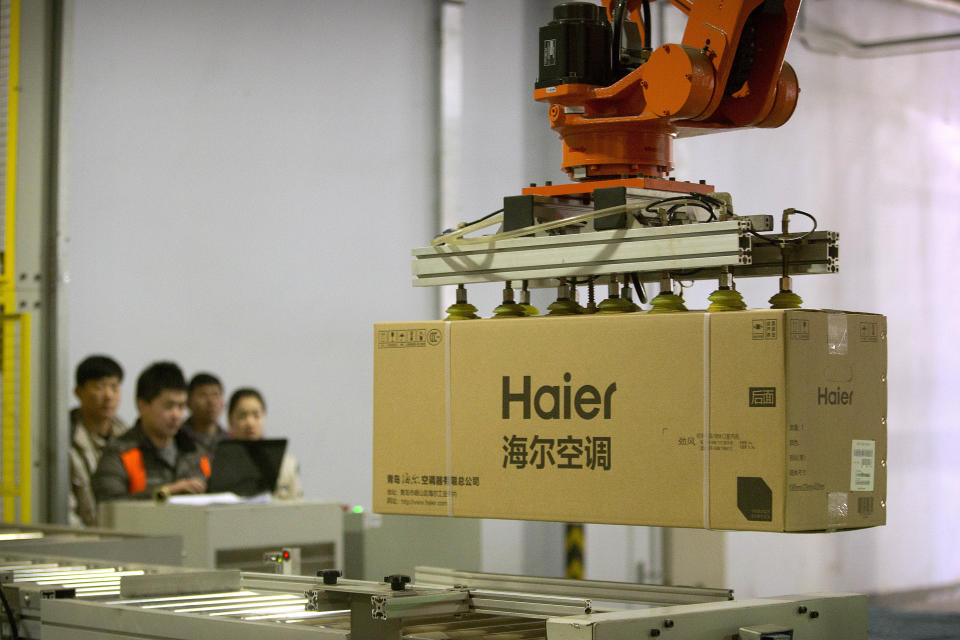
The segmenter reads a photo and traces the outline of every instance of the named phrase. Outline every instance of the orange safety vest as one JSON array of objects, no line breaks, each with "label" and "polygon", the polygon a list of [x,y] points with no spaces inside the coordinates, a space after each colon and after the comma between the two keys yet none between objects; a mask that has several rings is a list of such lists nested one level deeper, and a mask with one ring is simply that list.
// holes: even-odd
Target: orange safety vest
[{"label": "orange safety vest", "polygon": [[[138,448],[133,448],[121,454],[121,459],[128,477],[128,489],[130,494],[136,494],[144,491],[147,487],[146,483],[147,479],[146,470],[143,461],[142,451]],[[207,456],[202,455],[200,461],[201,470],[205,477],[209,478],[211,471],[211,467],[210,462]]]}]

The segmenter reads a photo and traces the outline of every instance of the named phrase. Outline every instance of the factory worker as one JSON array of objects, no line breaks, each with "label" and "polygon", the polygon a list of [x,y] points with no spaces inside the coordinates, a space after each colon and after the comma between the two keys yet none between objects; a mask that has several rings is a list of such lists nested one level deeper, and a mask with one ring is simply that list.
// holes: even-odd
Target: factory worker
[{"label": "factory worker", "polygon": [[102,354],[85,358],[77,367],[75,376],[76,382],[74,393],[79,402],[79,406],[70,411],[71,445],[69,456],[71,491],[68,498],[68,523],[72,526],[95,526],[97,522],[96,502],[91,482],[104,449],[107,444],[127,431],[127,426],[116,415],[120,399],[123,369],[115,360]]},{"label": "factory worker", "polygon": [[190,381],[188,388],[187,405],[190,410],[190,415],[184,423],[182,429],[192,437],[208,457],[212,457],[218,443],[227,436],[227,431],[218,423],[224,408],[223,386],[220,380],[212,374],[204,372],[195,375]]},{"label": "factory worker", "polygon": [[136,393],[139,418],[133,428],[111,443],[104,452],[93,480],[94,491],[98,500],[160,498],[173,494],[204,493],[210,472],[210,461],[190,436],[180,430],[186,409],[187,385],[180,368],[172,362],[156,362],[149,367],[138,377]]},{"label": "factory worker", "polygon": [[[263,428],[266,411],[265,402],[260,392],[252,388],[240,388],[231,395],[228,405],[228,415],[229,437],[240,440],[258,440],[263,438]],[[285,453],[280,467],[274,496],[283,499],[294,499],[302,497],[303,493],[299,473],[299,465],[294,457]]]}]

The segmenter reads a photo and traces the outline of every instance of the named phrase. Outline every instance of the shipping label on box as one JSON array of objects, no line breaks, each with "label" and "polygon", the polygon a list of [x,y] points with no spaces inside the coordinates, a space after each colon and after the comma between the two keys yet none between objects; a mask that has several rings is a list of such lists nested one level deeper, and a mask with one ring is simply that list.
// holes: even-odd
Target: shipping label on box
[{"label": "shipping label on box", "polygon": [[[885,393],[878,377],[885,366],[885,341],[851,341],[831,313],[756,311],[746,312],[541,318],[489,321],[377,324],[375,335],[374,468],[374,509],[379,512],[761,530],[816,530],[882,524],[883,510],[856,507],[864,497],[879,497],[885,486],[875,460],[885,454],[885,432],[880,420],[868,429],[867,422],[885,412]],[[876,323],[855,335],[884,335],[881,316],[858,315],[856,322]]]}]

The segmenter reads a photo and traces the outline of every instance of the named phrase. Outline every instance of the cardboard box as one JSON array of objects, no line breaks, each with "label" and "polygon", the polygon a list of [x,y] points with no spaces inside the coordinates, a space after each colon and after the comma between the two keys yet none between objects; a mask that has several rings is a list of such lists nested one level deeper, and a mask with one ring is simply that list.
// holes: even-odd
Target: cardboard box
[{"label": "cardboard box", "polygon": [[767,531],[819,531],[873,526],[885,524],[886,456],[886,319],[881,315],[807,310],[758,310],[738,312],[549,317],[449,322],[381,323],[375,326],[374,425],[374,508],[376,512]]}]

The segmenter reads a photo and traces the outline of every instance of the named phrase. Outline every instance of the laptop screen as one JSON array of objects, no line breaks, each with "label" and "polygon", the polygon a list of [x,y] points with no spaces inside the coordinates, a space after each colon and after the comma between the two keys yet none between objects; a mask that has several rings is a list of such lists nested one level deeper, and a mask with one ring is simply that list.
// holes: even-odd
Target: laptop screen
[{"label": "laptop screen", "polygon": [[212,463],[211,475],[207,484],[207,493],[232,492],[245,497],[275,490],[277,479],[287,443],[287,439],[234,440],[226,439],[218,443]]}]

